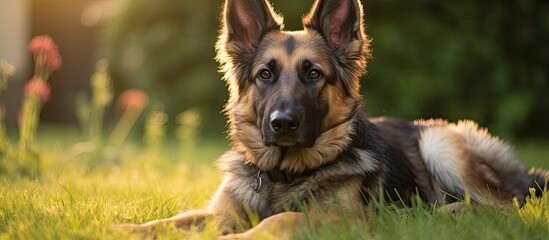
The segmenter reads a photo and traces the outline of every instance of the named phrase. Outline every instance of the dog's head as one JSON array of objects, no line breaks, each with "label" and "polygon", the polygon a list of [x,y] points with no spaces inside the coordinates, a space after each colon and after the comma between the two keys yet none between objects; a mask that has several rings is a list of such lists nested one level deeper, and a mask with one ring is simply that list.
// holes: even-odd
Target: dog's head
[{"label": "dog's head", "polygon": [[368,39],[364,32],[362,6],[358,0],[317,0],[308,15],[303,18],[303,31],[284,31],[281,17],[274,12],[270,4],[264,0],[226,0],[223,16],[223,25],[217,46],[218,58],[230,89],[230,99],[226,109],[232,125],[233,136],[237,124],[253,124],[261,134],[261,142],[266,146],[302,148],[312,148],[321,134],[349,120],[354,112],[360,107],[359,78],[365,71],[366,62],[370,56]]}]

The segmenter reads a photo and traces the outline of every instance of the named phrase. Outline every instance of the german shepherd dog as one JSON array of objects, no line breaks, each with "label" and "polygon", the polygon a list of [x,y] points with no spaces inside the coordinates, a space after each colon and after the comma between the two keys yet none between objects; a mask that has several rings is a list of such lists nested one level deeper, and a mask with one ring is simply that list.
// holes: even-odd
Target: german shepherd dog
[{"label": "german shepherd dog", "polygon": [[[468,195],[472,202],[505,204],[515,197],[523,203],[530,187],[544,189],[548,173],[541,170],[527,170],[508,144],[491,135],[472,121],[449,122],[442,120],[425,120],[410,122],[388,118],[369,119],[363,109],[359,80],[371,55],[369,38],[365,35],[362,6],[359,0],[316,0],[309,14],[303,18],[303,31],[283,31],[282,18],[274,12],[268,0],[226,0],[222,17],[222,27],[217,45],[217,56],[230,92],[226,112],[229,122],[229,136],[234,146],[219,159],[219,166],[225,175],[209,206],[203,210],[186,212],[168,219],[158,220],[138,225],[129,225],[132,229],[154,231],[159,225],[171,224],[178,228],[202,227],[210,220],[218,221],[223,234],[234,233],[228,237],[246,237],[267,229],[275,230],[278,237],[289,236],[292,226],[300,226],[305,220],[303,207],[325,209],[329,220],[338,221],[335,215],[341,211],[348,217],[360,217],[370,201],[382,197],[402,203],[409,203],[416,194],[427,204],[449,204]],[[251,224],[252,216],[258,216],[261,223],[247,232],[236,234]],[[333,209],[335,202],[340,210]]]}]

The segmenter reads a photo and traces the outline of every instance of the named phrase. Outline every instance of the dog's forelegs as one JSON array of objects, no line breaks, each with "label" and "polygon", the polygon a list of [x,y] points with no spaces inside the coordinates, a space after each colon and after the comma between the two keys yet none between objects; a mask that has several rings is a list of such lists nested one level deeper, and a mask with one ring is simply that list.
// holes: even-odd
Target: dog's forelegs
[{"label": "dog's forelegs", "polygon": [[204,210],[195,210],[193,211],[185,212],[169,218],[150,221],[142,224],[121,224],[116,227],[123,230],[128,230],[135,233],[150,234],[154,235],[158,230],[168,228],[172,226],[179,229],[188,230],[195,228],[200,231],[204,228],[206,222],[213,218],[213,214],[208,212]]},{"label": "dog's forelegs", "polygon": [[150,235],[155,235],[159,230],[174,227],[178,229],[186,230],[195,229],[201,232],[208,223],[218,224],[218,229],[220,230],[220,234],[224,234],[236,232],[238,226],[245,226],[249,225],[242,219],[247,219],[246,213],[242,204],[235,200],[232,194],[229,193],[222,184],[217,191],[208,208],[201,210],[194,210],[182,213],[169,218],[150,221],[142,224],[124,224],[116,226],[118,229],[127,230],[136,233],[140,233]]}]

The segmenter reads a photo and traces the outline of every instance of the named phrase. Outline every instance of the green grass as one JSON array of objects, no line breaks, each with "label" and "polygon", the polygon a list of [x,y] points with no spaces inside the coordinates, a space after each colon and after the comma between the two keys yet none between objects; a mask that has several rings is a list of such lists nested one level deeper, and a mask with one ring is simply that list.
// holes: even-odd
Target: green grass
[{"label": "green grass", "polygon": [[[172,216],[183,210],[205,207],[223,175],[215,167],[214,160],[230,146],[223,140],[202,140],[195,152],[183,157],[174,145],[161,153],[154,153],[135,145],[117,149],[106,149],[95,155],[87,151],[86,145],[72,145],[79,138],[70,131],[66,134],[42,134],[38,149],[42,160],[40,176],[36,179],[22,178],[5,175],[0,176],[0,239],[139,239],[140,237],[122,231],[114,230],[112,226],[119,223],[138,223]],[[524,208],[518,209],[510,203],[506,209],[486,206],[465,209],[454,214],[448,214],[422,206],[411,208],[399,208],[391,205],[383,206],[365,222],[352,222],[337,226],[326,224],[317,229],[305,229],[301,237],[305,239],[545,239],[549,232],[549,197],[531,200]],[[549,162],[544,162],[549,154],[548,143],[532,143],[520,144],[517,149],[521,157],[526,159],[527,165],[549,168]],[[208,239],[215,235],[215,228],[205,233],[185,233],[171,229],[161,235],[160,239],[179,239],[183,238]]]}]

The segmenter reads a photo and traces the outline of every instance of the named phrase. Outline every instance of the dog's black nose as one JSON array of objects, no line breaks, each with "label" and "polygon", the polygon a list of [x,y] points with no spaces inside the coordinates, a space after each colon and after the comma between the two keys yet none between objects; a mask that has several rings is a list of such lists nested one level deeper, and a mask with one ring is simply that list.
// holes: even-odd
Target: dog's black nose
[{"label": "dog's black nose", "polygon": [[270,116],[270,123],[272,128],[276,133],[285,134],[295,132],[298,128],[300,124],[299,118],[298,118],[297,114],[290,112],[286,112],[274,111]]}]

